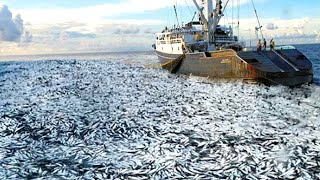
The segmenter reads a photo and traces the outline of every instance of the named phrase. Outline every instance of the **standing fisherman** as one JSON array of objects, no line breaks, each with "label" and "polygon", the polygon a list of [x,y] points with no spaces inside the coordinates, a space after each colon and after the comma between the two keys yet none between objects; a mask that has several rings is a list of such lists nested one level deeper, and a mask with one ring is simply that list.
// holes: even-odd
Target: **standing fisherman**
[{"label": "standing fisherman", "polygon": [[261,43],[261,39],[259,39],[258,44],[257,51],[261,51],[262,47]]},{"label": "standing fisherman", "polygon": [[264,42],[263,45],[265,51],[267,47],[267,45],[266,38],[265,40],[264,38]]}]

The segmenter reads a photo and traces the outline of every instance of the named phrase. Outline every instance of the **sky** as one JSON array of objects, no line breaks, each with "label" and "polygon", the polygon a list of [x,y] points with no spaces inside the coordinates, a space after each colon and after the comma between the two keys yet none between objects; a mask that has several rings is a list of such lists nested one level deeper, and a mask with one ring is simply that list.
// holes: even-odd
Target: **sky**
[{"label": "sky", "polygon": [[[0,55],[44,54],[63,53],[100,52],[135,51],[151,50],[151,46],[155,40],[155,34],[160,31],[166,26],[171,27],[177,23],[174,13],[173,5],[177,5],[177,11],[180,23],[185,23],[191,21],[195,11],[192,0],[67,0],[57,0],[53,1],[35,0],[0,0]],[[254,0],[254,4],[257,10],[262,27],[262,31],[267,40],[274,38],[277,44],[291,44],[320,43],[320,14],[319,10],[320,0]],[[230,0],[221,24],[227,26],[233,26],[235,32],[241,41],[245,41],[249,45],[256,44],[258,38],[254,28],[258,26],[251,0]],[[240,26],[237,25],[239,15]]]}]

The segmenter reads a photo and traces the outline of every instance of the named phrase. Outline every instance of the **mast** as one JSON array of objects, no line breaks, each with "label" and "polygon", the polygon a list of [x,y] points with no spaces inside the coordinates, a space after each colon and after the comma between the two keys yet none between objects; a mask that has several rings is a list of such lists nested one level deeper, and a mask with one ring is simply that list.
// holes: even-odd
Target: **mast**
[{"label": "mast", "polygon": [[204,27],[204,30],[206,35],[205,39],[208,41],[209,45],[215,44],[214,43],[214,34],[216,30],[216,28],[219,22],[222,15],[222,1],[220,0],[215,0],[216,2],[216,9],[213,9],[213,0],[201,0],[203,8],[200,8],[200,7],[196,1],[197,0],[193,0],[193,1],[201,16]]},{"label": "mast", "polygon": [[207,31],[208,31],[208,22],[207,18],[203,12],[203,8],[200,8],[200,7],[196,1],[197,0],[193,0],[194,3],[196,7],[200,14],[202,22],[204,26],[204,30]]},{"label": "mast", "polygon": [[214,40],[214,34],[215,30],[214,21],[215,14],[213,8],[213,0],[205,0],[203,1],[204,5],[205,16],[207,17],[208,21],[208,38],[209,38],[208,40],[209,44],[212,44]]},{"label": "mast", "polygon": [[[215,39],[214,35],[217,27],[219,23],[222,16],[223,16],[223,12],[224,10],[222,4],[222,0],[216,0],[216,7],[213,11],[213,16],[212,31],[212,43],[216,42],[215,41]],[[230,0],[226,1],[228,2]]]},{"label": "mast", "polygon": [[263,40],[264,38],[262,30],[262,27],[260,23],[259,17],[255,6],[253,0],[251,0],[254,10],[258,23],[259,27],[258,26],[258,30],[260,30],[262,38]]}]

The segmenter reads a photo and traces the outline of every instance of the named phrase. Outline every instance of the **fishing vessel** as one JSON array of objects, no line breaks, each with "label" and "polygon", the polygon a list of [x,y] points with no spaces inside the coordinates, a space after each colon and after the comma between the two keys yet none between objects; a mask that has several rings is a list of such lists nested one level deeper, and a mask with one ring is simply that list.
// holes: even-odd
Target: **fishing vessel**
[{"label": "fishing vessel", "polygon": [[[245,46],[245,43],[239,42],[239,38],[234,34],[231,26],[223,26],[219,24],[229,1],[223,4],[221,0],[201,0],[200,4],[196,0],[192,0],[198,12],[199,17],[199,21],[192,21],[180,27],[179,25],[170,28],[166,27],[162,32],[157,34],[156,42],[153,46],[160,62],[162,68],[166,69],[172,73],[218,78],[233,78],[259,82],[269,85],[274,85],[295,86],[307,83],[311,83],[313,79],[313,69],[312,64],[308,58],[293,46],[280,46],[268,48],[261,50]],[[257,12],[254,7],[259,27],[255,30],[261,30],[262,39],[264,40]],[[174,9],[177,17],[176,7]]]}]

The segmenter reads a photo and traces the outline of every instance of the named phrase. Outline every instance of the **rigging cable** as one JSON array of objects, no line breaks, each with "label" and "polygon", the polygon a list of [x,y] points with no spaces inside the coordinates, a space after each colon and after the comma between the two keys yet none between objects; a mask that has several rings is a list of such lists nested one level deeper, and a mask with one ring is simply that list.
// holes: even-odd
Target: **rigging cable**
[{"label": "rigging cable", "polygon": [[238,20],[238,39],[239,41],[240,33],[240,0],[238,0],[238,16],[237,14],[238,18],[237,16]]},{"label": "rigging cable", "polygon": [[[224,17],[225,11],[228,4],[230,0],[227,0],[223,8],[222,15],[223,13],[223,17]],[[219,23],[222,17],[221,15],[218,20]],[[226,18],[224,18],[224,25],[226,25],[225,20],[226,22]],[[226,13],[227,15],[227,12]]]},{"label": "rigging cable", "polygon": [[223,12],[222,10],[223,14],[229,2],[229,0],[227,0],[227,1],[224,6],[223,8]]},{"label": "rigging cable", "polygon": [[264,38],[262,30],[262,26],[261,26],[259,18],[254,4],[253,0],[251,0],[254,10],[258,23],[259,27],[258,30],[259,28],[262,36],[262,39],[264,39]]},{"label": "rigging cable", "polygon": [[[192,10],[190,7],[190,5],[187,0],[185,0],[186,3],[189,11],[192,16],[193,16],[191,22],[193,22],[196,16],[197,12],[197,11]],[[194,12],[194,13],[193,14],[193,12]]]},{"label": "rigging cable", "polygon": [[185,0],[185,2],[188,8],[190,14],[193,15],[194,10],[191,9],[190,5],[187,0]]},{"label": "rigging cable", "polygon": [[234,23],[234,0],[232,0],[232,35],[233,37]]},{"label": "rigging cable", "polygon": [[229,16],[228,11],[225,11],[224,16],[224,25],[227,27],[231,26],[230,25],[229,20]]},{"label": "rigging cable", "polygon": [[[250,18],[251,16],[251,8],[249,4],[250,3],[246,3],[246,18]],[[249,47],[252,47],[252,42],[253,38],[252,37],[252,33],[248,33],[248,37]],[[251,29],[249,26],[248,30],[251,31]]]},{"label": "rigging cable", "polygon": [[175,14],[178,26],[176,27],[180,28],[180,25],[178,16],[176,8],[176,5],[174,5]]},{"label": "rigging cable", "polygon": [[197,14],[197,12],[195,12],[192,18],[191,22],[193,22]]}]

